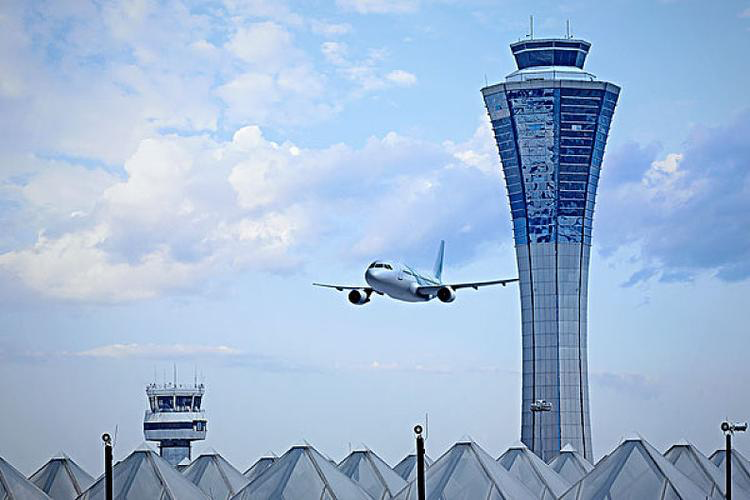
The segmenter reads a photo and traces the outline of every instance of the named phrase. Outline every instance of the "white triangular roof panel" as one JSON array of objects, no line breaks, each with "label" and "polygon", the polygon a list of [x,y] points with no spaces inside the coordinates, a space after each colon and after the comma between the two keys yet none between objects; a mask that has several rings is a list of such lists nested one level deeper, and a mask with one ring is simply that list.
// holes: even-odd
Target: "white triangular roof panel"
[{"label": "white triangular roof panel", "polygon": [[[694,482],[681,472],[648,443],[643,438],[630,438],[624,440],[618,447],[598,463],[596,467],[566,492],[559,500],[630,499],[668,500],[677,499],[705,499],[707,496]],[[718,500],[724,497],[720,495],[710,498]]]},{"label": "white triangular roof panel", "polygon": [[[449,499],[453,498],[468,499],[517,500],[536,499],[535,495],[488,455],[480,446],[473,442],[457,443],[430,466],[425,475],[426,497],[432,499]],[[416,481],[412,481],[395,498],[399,500],[415,500],[417,496]]]},{"label": "white triangular roof panel", "polygon": [[561,477],[542,460],[525,446],[511,448],[498,458],[498,463],[514,476],[540,499],[545,500],[557,498],[570,488],[571,484]]},{"label": "white triangular roof panel", "polygon": [[[123,460],[114,465],[112,478],[114,498],[121,500],[133,500],[171,498],[183,500],[209,500],[207,496],[154,451],[139,448]],[[105,500],[105,478],[101,475],[77,500]]]},{"label": "white triangular roof panel", "polygon": [[266,500],[271,498],[286,499],[301,499],[305,498],[351,500],[372,500],[371,496],[354,481],[337,469],[331,462],[309,445],[293,447],[282,456],[275,460],[271,466],[235,496],[234,500]]},{"label": "white triangular roof panel", "polygon": [[569,483],[574,484],[595,467],[588,461],[570,445],[566,445],[561,451],[549,464],[550,468]]},{"label": "white triangular roof panel", "polygon": [[338,467],[346,476],[356,481],[374,498],[378,500],[387,500],[404,488],[407,483],[376,454],[370,450],[355,451],[345,458]]},{"label": "white triangular roof panel", "polygon": [[214,500],[228,500],[248,484],[249,480],[245,477],[227,461],[215,451],[199,455],[187,468],[182,471],[183,476],[189,480]]},{"label": "white triangular roof panel", "polygon": [[4,499],[35,500],[49,500],[49,497],[9,463],[0,456],[0,498]]},{"label": "white triangular roof panel", "polygon": [[63,454],[61,458],[52,458],[28,479],[49,496],[55,500],[75,499],[94,482],[94,478],[86,472],[71,459]]}]

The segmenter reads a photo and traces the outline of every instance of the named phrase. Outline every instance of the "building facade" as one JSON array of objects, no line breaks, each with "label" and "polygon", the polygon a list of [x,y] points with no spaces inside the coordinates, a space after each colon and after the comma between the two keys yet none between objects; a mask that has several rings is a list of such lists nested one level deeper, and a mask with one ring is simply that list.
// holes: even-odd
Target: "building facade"
[{"label": "building facade", "polygon": [[587,286],[594,206],[601,165],[610,125],[620,89],[616,85],[598,80],[582,68],[591,45],[587,41],[570,39],[522,40],[510,45],[518,69],[506,77],[505,82],[483,88],[482,92],[498,146],[511,210],[521,294],[523,363],[521,441],[545,461],[555,457],[569,443],[589,460],[593,461],[588,390],[587,347]]}]

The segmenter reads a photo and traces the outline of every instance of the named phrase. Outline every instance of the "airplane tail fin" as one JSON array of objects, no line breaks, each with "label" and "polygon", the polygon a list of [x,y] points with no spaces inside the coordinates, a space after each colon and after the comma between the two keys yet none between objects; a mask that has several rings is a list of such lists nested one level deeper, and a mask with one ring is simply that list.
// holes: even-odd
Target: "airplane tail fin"
[{"label": "airplane tail fin", "polygon": [[438,252],[434,266],[433,273],[434,277],[439,281],[441,281],[442,272],[443,268],[444,252],[445,246],[445,241],[441,240]]}]

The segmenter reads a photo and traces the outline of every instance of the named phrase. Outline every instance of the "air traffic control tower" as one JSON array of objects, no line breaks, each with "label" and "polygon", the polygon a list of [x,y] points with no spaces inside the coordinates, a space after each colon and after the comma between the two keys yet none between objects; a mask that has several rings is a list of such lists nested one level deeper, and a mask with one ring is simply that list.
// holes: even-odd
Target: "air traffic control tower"
[{"label": "air traffic control tower", "polygon": [[[529,39],[509,45],[518,67],[503,82],[483,88],[482,92],[498,146],[510,204],[520,284],[523,356],[521,440],[546,462],[557,454],[569,443],[589,460],[593,461],[588,390],[587,351],[587,285],[595,198],[605,146],[620,87],[600,80],[583,69],[591,44],[582,39]],[[552,405],[539,405],[540,399]]]},{"label": "air traffic control tower", "polygon": [[176,465],[186,458],[191,459],[191,442],[205,439],[207,431],[207,419],[204,411],[201,406],[205,390],[203,383],[190,386],[177,385],[176,379],[174,384],[167,383],[163,385],[151,384],[147,386],[146,391],[149,402],[149,408],[145,413],[143,428],[145,440],[159,442],[160,455],[170,463]]}]

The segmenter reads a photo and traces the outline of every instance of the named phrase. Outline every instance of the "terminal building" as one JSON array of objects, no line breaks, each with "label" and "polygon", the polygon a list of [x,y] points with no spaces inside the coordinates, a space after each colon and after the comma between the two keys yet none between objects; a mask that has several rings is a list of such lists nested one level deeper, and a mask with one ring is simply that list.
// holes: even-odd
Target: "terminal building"
[{"label": "terminal building", "polygon": [[178,385],[176,379],[174,384],[167,383],[163,385],[151,384],[147,386],[146,390],[149,406],[145,413],[143,427],[145,440],[158,442],[160,455],[170,463],[175,466],[185,459],[191,460],[191,445],[193,441],[205,440],[207,432],[207,420],[202,404],[205,389],[203,384],[195,384],[191,386]]},{"label": "terminal building", "polygon": [[521,441],[545,461],[552,460],[567,443],[589,460],[593,460],[588,391],[587,350],[587,291],[593,215],[599,175],[610,125],[620,89],[614,84],[599,80],[583,69],[591,44],[584,40],[565,38],[561,39],[529,39],[509,45],[518,67],[503,82],[483,88],[482,92],[499,150],[511,211],[520,284],[523,357]]}]

